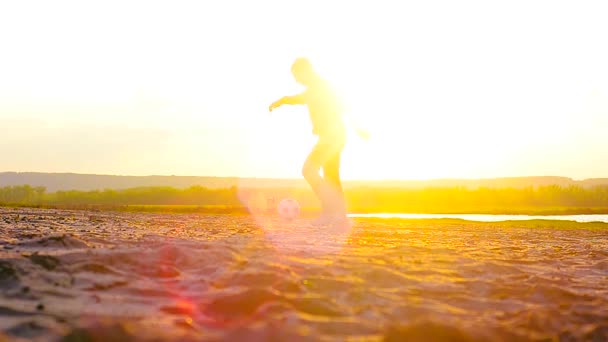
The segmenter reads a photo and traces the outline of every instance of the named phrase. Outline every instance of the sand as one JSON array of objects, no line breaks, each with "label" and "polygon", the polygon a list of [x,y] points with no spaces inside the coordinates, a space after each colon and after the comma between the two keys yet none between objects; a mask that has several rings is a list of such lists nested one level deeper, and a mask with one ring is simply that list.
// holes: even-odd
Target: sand
[{"label": "sand", "polygon": [[354,219],[351,226],[332,229],[309,228],[304,220],[286,223],[273,218],[220,215],[150,214],[0,208],[0,340],[80,341],[161,340],[332,341],[355,340],[369,341],[572,340],[608,340],[608,225],[572,224],[565,228],[547,221],[536,224],[478,223],[454,220],[404,220]]}]

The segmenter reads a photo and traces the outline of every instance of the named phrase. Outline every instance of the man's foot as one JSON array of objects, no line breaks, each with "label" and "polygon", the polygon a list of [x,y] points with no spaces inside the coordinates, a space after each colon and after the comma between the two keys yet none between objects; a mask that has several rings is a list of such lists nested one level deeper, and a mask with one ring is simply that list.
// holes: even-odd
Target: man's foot
[{"label": "man's foot", "polygon": [[339,214],[333,216],[332,222],[331,224],[334,229],[349,229],[351,226],[351,222],[349,218],[348,218],[346,214]]}]

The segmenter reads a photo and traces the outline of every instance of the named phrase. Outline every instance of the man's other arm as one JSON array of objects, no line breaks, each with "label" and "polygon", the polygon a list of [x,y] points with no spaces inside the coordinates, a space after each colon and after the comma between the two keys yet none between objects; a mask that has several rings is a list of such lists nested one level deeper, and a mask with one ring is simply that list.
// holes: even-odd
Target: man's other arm
[{"label": "man's other arm", "polygon": [[285,96],[274,102],[269,106],[269,111],[273,111],[272,110],[286,104],[291,105],[299,105],[306,104],[307,102],[307,97],[306,92],[304,92],[299,94],[290,96]]}]

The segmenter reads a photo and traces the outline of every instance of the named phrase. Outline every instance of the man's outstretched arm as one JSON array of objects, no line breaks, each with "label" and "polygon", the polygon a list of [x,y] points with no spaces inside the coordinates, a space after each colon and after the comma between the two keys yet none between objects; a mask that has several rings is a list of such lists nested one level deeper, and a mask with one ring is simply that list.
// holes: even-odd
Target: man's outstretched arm
[{"label": "man's outstretched arm", "polygon": [[274,109],[286,104],[293,105],[306,104],[306,96],[305,92],[299,94],[291,96],[285,96],[274,102],[269,106],[269,111],[272,111]]}]

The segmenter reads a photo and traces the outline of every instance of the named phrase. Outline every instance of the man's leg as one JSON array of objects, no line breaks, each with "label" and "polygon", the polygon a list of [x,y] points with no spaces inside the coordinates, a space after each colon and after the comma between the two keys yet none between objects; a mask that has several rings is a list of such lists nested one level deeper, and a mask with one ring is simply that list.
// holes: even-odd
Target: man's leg
[{"label": "man's leg", "polygon": [[331,187],[333,195],[332,202],[332,206],[331,213],[337,215],[342,216],[346,214],[346,205],[342,186],[340,178],[340,170],[341,152],[340,148],[323,166],[323,170],[324,178],[329,186]]},{"label": "man's leg", "polygon": [[336,152],[342,149],[338,145],[328,142],[320,140],[315,146],[307,158],[302,169],[302,174],[320,200],[324,214],[330,214],[333,210],[336,196],[333,188],[319,173],[322,167],[327,164],[330,159],[335,156]]}]

